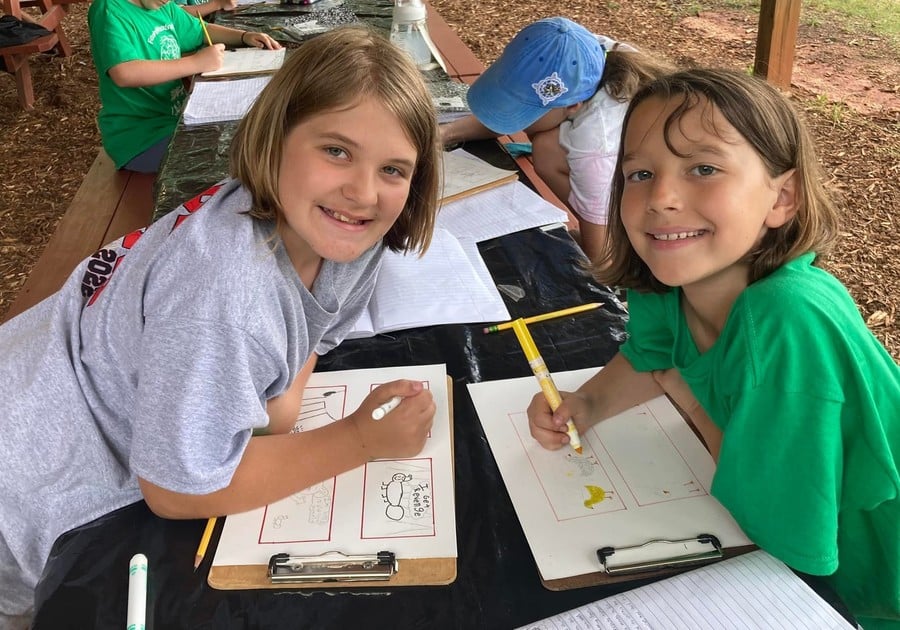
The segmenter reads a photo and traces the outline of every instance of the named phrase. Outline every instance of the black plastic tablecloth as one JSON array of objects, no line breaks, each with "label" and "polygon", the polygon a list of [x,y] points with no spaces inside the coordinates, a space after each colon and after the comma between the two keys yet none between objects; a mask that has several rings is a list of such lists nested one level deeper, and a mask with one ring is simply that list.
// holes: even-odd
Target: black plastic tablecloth
[{"label": "black plastic tablecloth", "polygon": [[[62,536],[54,548],[39,589],[35,629],[122,627],[126,613],[128,562],[134,553],[144,553],[150,559],[148,617],[152,628],[387,628],[511,628],[622,590],[624,586],[552,592],[544,588],[465,386],[469,382],[530,375],[530,370],[512,331],[484,335],[482,324],[435,326],[346,342],[320,359],[317,370],[329,370],[444,362],[453,381],[454,437],[458,555],[458,578],[449,586],[384,589],[308,591],[216,591],[205,583],[218,532],[198,573],[192,572],[193,559],[204,521],[168,521],[154,516],[142,502],[125,508]],[[625,312],[610,291],[594,283],[581,268],[582,254],[564,229],[529,230],[484,242],[479,247],[496,282],[511,294],[525,293],[518,301],[504,295],[512,317],[526,316],[592,301],[602,301],[606,306],[594,311],[532,325],[531,332],[552,372],[601,365],[612,357],[623,337]]]}]

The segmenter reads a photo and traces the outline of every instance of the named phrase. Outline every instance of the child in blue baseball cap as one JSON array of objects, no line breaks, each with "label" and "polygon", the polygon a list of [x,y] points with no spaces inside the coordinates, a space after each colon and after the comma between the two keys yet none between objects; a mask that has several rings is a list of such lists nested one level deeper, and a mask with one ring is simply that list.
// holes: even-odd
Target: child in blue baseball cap
[{"label": "child in blue baseball cap", "polygon": [[622,123],[629,99],[641,84],[670,70],[668,66],[610,38],[592,33],[579,24],[563,17],[553,17],[539,20],[523,28],[506,47],[498,60],[477,79],[468,92],[468,103],[473,115],[441,126],[442,141],[449,144],[524,131],[532,142],[532,157],[537,173],[578,218],[581,245],[588,257],[595,260],[605,239],[610,187],[619,147]]}]

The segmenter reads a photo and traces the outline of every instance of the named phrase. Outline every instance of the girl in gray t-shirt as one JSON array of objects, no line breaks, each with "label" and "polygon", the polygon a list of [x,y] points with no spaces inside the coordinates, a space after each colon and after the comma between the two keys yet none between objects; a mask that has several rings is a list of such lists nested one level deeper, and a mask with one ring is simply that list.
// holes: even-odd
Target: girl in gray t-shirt
[{"label": "girl in gray t-shirt", "polygon": [[[270,503],[377,457],[409,457],[421,450],[435,410],[430,394],[414,381],[395,381],[378,387],[353,414],[318,430],[291,434],[306,379],[318,356],[336,347],[354,325],[370,297],[383,250],[424,251],[430,241],[436,210],[439,160],[436,119],[428,92],[412,62],[380,35],[361,27],[343,27],[306,43],[290,56],[241,123],[232,145],[231,176],[148,227],[129,234],[80,263],[60,291],[0,327],[0,453],[0,627],[31,611],[34,590],[54,541],[61,533],[142,498],[160,517],[202,518],[239,512]],[[377,423],[370,419],[373,409],[395,395],[404,398],[398,408]]]}]

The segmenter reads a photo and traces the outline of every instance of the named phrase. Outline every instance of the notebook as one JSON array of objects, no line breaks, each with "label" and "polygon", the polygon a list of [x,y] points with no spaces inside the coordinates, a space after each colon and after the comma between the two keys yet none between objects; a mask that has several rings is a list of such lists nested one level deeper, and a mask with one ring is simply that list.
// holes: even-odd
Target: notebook
[{"label": "notebook", "polygon": [[785,565],[765,552],[760,550],[697,569],[629,591],[523,626],[518,630],[563,630],[589,628],[596,630],[694,630],[700,628],[720,630],[770,630],[779,628],[795,630],[854,630],[853,626]]},{"label": "notebook", "polygon": [[184,125],[194,125],[236,120],[240,120],[247,113],[271,78],[269,75],[224,81],[195,81],[183,113]]}]

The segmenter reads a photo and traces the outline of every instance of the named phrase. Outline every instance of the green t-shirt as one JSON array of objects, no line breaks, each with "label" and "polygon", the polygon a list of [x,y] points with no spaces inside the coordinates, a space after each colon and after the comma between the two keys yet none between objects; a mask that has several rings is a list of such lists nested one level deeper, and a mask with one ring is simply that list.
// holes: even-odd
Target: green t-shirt
[{"label": "green t-shirt", "polygon": [[126,0],[93,0],[88,15],[92,54],[98,75],[101,106],[98,121],[104,147],[118,169],[150,147],[174,132],[186,94],[181,79],[141,88],[125,88],[117,86],[108,75],[109,68],[131,60],[165,60],[181,58],[184,53],[194,51],[202,45],[202,30],[199,22],[173,2],[154,10],[146,10]]},{"label": "green t-shirt", "polygon": [[629,292],[629,338],[620,350],[638,372],[676,367],[713,421],[723,430],[723,440],[712,491],[755,543],[798,571],[825,576],[866,629],[900,627],[900,368],[866,326],[846,289],[830,274],[812,265],[812,253],[794,260],[744,290],[734,304],[718,341],[703,355],[697,350],[680,307],[681,289],[659,294]]}]

